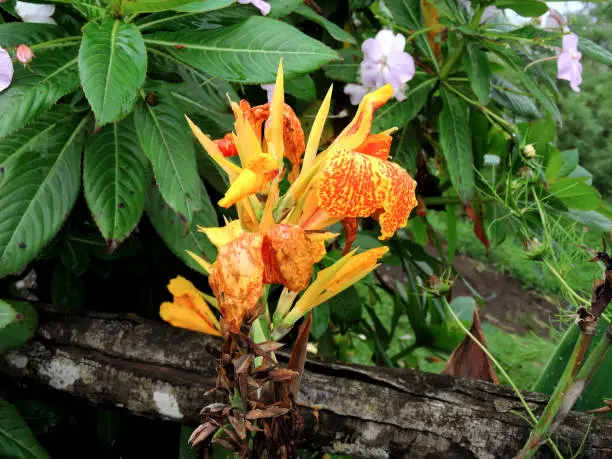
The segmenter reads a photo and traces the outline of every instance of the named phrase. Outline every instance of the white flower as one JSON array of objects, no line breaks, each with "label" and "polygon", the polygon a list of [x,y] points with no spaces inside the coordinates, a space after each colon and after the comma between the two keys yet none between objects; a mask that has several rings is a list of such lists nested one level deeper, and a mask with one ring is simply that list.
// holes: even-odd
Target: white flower
[{"label": "white flower", "polygon": [[263,16],[268,15],[271,9],[271,5],[267,2],[263,0],[238,0],[239,5],[240,4],[251,4],[260,10]]},{"label": "white flower", "polygon": [[267,92],[267,98],[268,102],[271,102],[272,100],[275,88],[275,84],[267,84],[263,85],[260,85],[261,88]]},{"label": "white flower", "polygon": [[[496,16],[500,11],[497,7],[492,6],[488,6],[484,10],[480,20],[480,25],[486,22],[490,19]],[[471,10],[471,0],[459,0],[459,2],[469,13]]]},{"label": "white flower", "polygon": [[558,79],[563,79],[569,81],[572,90],[576,92],[581,92],[579,87],[582,82],[582,66],[580,62],[582,55],[578,50],[578,43],[579,37],[575,34],[571,33],[563,36],[562,43],[562,50],[559,54],[558,59]]},{"label": "white flower", "polygon": [[10,86],[13,76],[14,69],[13,68],[13,64],[10,56],[6,50],[0,48],[0,92],[4,91],[4,90]]},{"label": "white flower", "polygon": [[349,95],[350,101],[352,105],[358,105],[365,95],[373,90],[372,88],[368,88],[362,85],[356,84],[347,84],[344,88],[344,93]]},{"label": "white flower", "polygon": [[25,21],[23,22],[56,24],[55,20],[52,17],[55,11],[55,5],[51,4],[37,4],[19,1],[16,1],[15,10],[19,16]]},{"label": "white flower", "polygon": [[497,167],[500,163],[501,159],[500,156],[492,154],[485,154],[484,157],[484,165],[486,166]]}]

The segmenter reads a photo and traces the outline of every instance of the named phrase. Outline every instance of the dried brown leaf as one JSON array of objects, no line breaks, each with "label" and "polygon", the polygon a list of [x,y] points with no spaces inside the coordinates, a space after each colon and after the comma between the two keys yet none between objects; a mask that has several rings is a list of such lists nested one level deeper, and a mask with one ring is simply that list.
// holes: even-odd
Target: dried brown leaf
[{"label": "dried brown leaf", "polygon": [[264,409],[256,409],[249,411],[246,415],[246,420],[252,420],[280,416],[285,414],[289,412],[289,408],[285,408],[277,406],[271,406]]},{"label": "dried brown leaf", "polygon": [[290,359],[288,367],[297,373],[297,377],[291,382],[290,392],[295,399],[299,390],[301,377],[303,373],[307,352],[307,344],[312,325],[312,315],[310,312],[300,327],[298,335]]},{"label": "dried brown leaf", "polygon": [[212,434],[217,431],[218,427],[215,423],[211,422],[207,422],[202,424],[196,428],[189,438],[188,442],[194,446],[202,442]]}]

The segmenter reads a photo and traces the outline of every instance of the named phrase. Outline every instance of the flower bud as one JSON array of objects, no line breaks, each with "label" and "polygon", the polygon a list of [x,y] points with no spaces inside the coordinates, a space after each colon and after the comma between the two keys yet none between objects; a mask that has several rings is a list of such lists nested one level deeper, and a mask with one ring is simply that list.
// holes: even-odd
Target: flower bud
[{"label": "flower bud", "polygon": [[536,155],[536,151],[533,145],[534,144],[529,144],[524,147],[523,146],[522,152],[523,156],[528,159],[533,159]]},{"label": "flower bud", "polygon": [[533,169],[527,166],[524,166],[519,169],[519,176],[527,182],[531,182],[534,178],[534,173]]},{"label": "flower bud", "polygon": [[544,244],[534,237],[524,241],[525,250],[526,254],[526,258],[533,261],[541,261],[552,254],[552,249],[548,244]]},{"label": "flower bud", "polygon": [[16,56],[17,60],[23,64],[25,67],[35,56],[30,47],[26,45],[22,44],[17,47],[16,52]]}]

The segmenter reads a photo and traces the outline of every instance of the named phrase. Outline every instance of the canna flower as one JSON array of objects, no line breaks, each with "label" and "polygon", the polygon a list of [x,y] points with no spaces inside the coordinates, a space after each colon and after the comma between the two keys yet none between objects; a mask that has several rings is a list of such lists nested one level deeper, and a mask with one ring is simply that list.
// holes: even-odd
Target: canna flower
[{"label": "canna flower", "polygon": [[383,29],[377,33],[376,37],[365,40],[362,45],[362,50],[364,54],[364,58],[360,65],[360,78],[362,85],[348,84],[343,91],[350,96],[352,104],[356,105],[370,90],[380,88],[387,84],[391,85],[394,90],[393,96],[400,101],[406,99],[404,94],[406,83],[414,77],[415,71],[414,61],[411,55],[404,51],[406,40],[402,34],[393,34],[391,30]]},{"label": "canna flower", "polygon": [[56,22],[52,17],[55,11],[55,5],[51,4],[39,4],[17,1],[15,5],[15,12],[21,17],[24,22],[56,24]]},{"label": "canna flower", "polygon": [[267,2],[263,0],[238,0],[239,5],[240,4],[251,4],[260,10],[260,11],[264,16],[268,14],[271,10],[271,5]]},{"label": "canna flower", "polygon": [[0,47],[0,92],[1,92],[8,88],[12,81],[14,70],[12,61],[10,56],[8,52]]},{"label": "canna flower", "polygon": [[576,92],[581,92],[579,87],[582,82],[582,66],[580,62],[582,55],[578,50],[578,35],[571,33],[563,36],[562,43],[562,50],[558,57],[558,71],[557,75],[558,79],[569,80],[571,89]]},{"label": "canna flower", "polygon": [[32,60],[35,56],[31,49],[26,45],[22,44],[17,47],[16,52],[16,59],[25,66]]},{"label": "canna flower", "polygon": [[174,326],[213,335],[220,336],[219,327],[219,322],[204,299],[201,292],[197,290],[193,284],[180,276],[171,280],[167,288],[174,297],[173,302],[164,302],[160,308],[160,315],[163,320]]}]

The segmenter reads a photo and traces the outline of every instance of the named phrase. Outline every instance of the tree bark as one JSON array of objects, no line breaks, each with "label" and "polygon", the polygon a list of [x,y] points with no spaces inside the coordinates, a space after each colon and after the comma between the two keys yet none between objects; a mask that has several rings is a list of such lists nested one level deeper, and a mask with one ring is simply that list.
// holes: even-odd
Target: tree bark
[{"label": "tree bark", "polygon": [[[298,402],[305,420],[304,447],[340,454],[374,458],[398,457],[483,458],[512,457],[527,439],[530,430],[523,407],[511,389],[482,382],[416,371],[338,364],[326,364],[308,361],[302,383]],[[48,306],[40,310],[40,327],[35,337],[24,347],[0,356],[0,371],[23,384],[43,385],[84,399],[94,405],[119,407],[133,414],[185,423],[198,423],[198,411],[215,398],[203,394],[215,385],[216,363],[207,350],[219,344],[215,338],[146,320],[133,315],[116,315],[88,312],[64,312]],[[578,451],[589,426],[590,418],[587,414],[571,413],[557,432],[556,440],[560,449],[567,454]],[[583,450],[584,457],[612,458],[612,420],[596,419],[592,422]],[[548,396],[525,392],[524,397],[532,409],[539,413],[543,410]],[[544,447],[540,457],[553,457]]]}]

